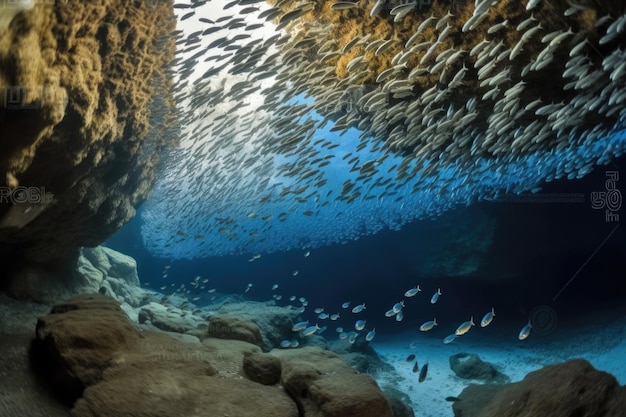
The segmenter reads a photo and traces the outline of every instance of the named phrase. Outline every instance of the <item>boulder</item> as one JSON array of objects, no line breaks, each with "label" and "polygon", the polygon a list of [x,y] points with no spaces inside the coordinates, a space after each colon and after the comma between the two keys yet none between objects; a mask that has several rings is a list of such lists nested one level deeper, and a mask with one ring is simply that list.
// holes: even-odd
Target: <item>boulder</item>
[{"label": "boulder", "polygon": [[179,333],[183,333],[197,328],[200,326],[205,325],[205,321],[187,311],[171,306],[164,306],[155,302],[151,302],[139,308],[138,319],[140,324],[148,323],[157,328],[166,331]]},{"label": "boulder", "polygon": [[122,351],[138,344],[140,336],[121,309],[118,302],[110,298],[98,294],[79,297],[53,307],[50,314],[37,320],[36,336],[32,346],[32,356],[35,364],[54,386],[64,389],[59,394],[63,400],[70,402],[79,397],[84,389],[102,379],[103,372]]},{"label": "boulder", "polygon": [[282,339],[294,339],[294,333],[291,329],[294,323],[300,321],[300,310],[290,306],[283,307],[274,305],[270,302],[247,302],[226,303],[217,311],[217,315],[236,317],[248,320],[254,323],[259,329],[263,338],[263,349],[267,351],[279,346]]},{"label": "boulder", "polygon": [[298,404],[302,415],[330,417],[393,417],[391,405],[374,380],[368,375],[358,373],[345,364],[339,356],[331,352],[312,347],[307,347],[298,349],[276,350],[270,352],[283,360],[283,369],[281,381],[285,389]]},{"label": "boulder", "polygon": [[166,334],[147,330],[140,332],[133,328],[115,300],[97,294],[73,299],[54,306],[50,314],[39,321],[33,358],[48,367],[36,366],[37,370],[47,375],[72,407],[72,415],[76,417],[134,417],[169,416],[220,417],[226,416],[249,417],[297,417],[303,415],[314,417],[393,417],[392,410],[388,401],[371,376],[355,372],[336,354],[316,348],[281,350],[262,353],[259,329],[254,332],[247,321],[217,318],[216,322],[223,336],[251,337],[255,344],[240,340],[206,337],[200,343],[196,338],[175,339]]},{"label": "boulder", "polygon": [[616,417],[623,416],[626,409],[626,387],[620,387],[615,378],[610,374],[594,369],[585,359],[574,359],[559,364],[546,366],[527,375],[522,381],[503,385],[471,385],[464,389],[459,398],[462,400],[453,404],[454,415],[458,417],[533,417],[539,416],[562,417]]},{"label": "boulder", "polygon": [[226,316],[213,316],[209,318],[209,325],[207,333],[209,337],[238,340],[247,342],[256,345],[260,347],[263,346],[263,339],[257,325],[251,321],[236,317]]},{"label": "boulder", "polygon": [[262,353],[248,353],[244,355],[243,364],[243,369],[246,376],[251,380],[266,385],[272,385],[278,383],[281,377],[282,367],[280,359],[268,354]]},{"label": "boulder", "polygon": [[494,365],[483,361],[480,358],[477,354],[463,352],[453,355],[449,358],[450,366],[457,376],[464,379],[472,379],[495,382],[495,381],[504,382],[509,379],[497,370]]}]

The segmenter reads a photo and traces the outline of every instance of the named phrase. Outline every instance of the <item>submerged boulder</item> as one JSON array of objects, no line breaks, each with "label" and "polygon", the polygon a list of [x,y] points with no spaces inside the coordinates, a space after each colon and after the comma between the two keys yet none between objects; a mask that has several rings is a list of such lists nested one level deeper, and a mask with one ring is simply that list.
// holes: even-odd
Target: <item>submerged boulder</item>
[{"label": "submerged boulder", "polygon": [[621,387],[612,375],[595,369],[584,359],[573,359],[560,364],[546,366],[527,375],[522,381],[503,385],[471,385],[464,389],[459,397],[462,401],[454,402],[453,409],[456,417],[533,417],[539,416],[562,417],[616,417],[623,416],[626,409],[626,387]]},{"label": "submerged boulder", "polygon": [[337,355],[331,352],[312,347],[305,348],[273,351],[272,353],[283,360],[282,384],[297,403],[302,415],[333,417],[393,417],[391,405],[374,380],[368,374],[360,374],[353,370]]},{"label": "submerged boulder", "polygon": [[32,357],[37,367],[53,386],[62,390],[58,394],[66,401],[70,402],[80,396],[85,388],[101,380],[104,372],[121,352],[139,344],[140,336],[120,307],[118,302],[110,298],[95,294],[76,298],[54,306],[50,314],[38,320],[35,339],[32,345]]},{"label": "submerged boulder", "polygon": [[495,366],[487,362],[484,362],[477,354],[464,352],[453,355],[449,358],[450,366],[457,376],[464,379],[473,379],[491,382],[505,382],[509,379],[497,370]]},{"label": "submerged boulder", "polygon": [[263,346],[263,339],[257,325],[250,321],[236,317],[222,316],[214,316],[209,319],[209,325],[207,335],[210,337],[225,339],[241,340],[258,346]]}]

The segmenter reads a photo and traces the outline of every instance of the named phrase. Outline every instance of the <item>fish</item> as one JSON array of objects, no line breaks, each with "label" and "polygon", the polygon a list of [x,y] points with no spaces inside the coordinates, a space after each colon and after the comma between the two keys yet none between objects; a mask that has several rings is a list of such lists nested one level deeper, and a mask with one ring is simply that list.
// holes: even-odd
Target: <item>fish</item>
[{"label": "fish", "polygon": [[317,324],[317,322],[314,326],[310,326],[302,330],[302,335],[305,336],[310,336],[317,332],[320,328]]},{"label": "fish", "polygon": [[341,308],[345,309],[349,308],[350,304],[350,301],[345,301],[347,302],[342,303]]},{"label": "fish", "polygon": [[280,343],[280,347],[284,348],[288,348],[292,346],[292,342],[289,340],[282,340]]},{"label": "fish", "polygon": [[373,340],[375,336],[376,332],[375,333],[375,328],[374,328],[366,334],[365,340],[368,341],[368,342]]},{"label": "fish", "polygon": [[416,295],[416,294],[422,290],[420,288],[419,285],[415,287],[406,291],[404,294],[405,297],[412,297]]},{"label": "fish", "polygon": [[492,321],[495,316],[495,311],[493,307],[492,306],[492,310],[486,314],[485,315],[482,319],[480,323],[481,327],[485,327],[489,325]]},{"label": "fish", "polygon": [[405,360],[407,362],[413,362],[411,361],[415,360],[416,356],[415,354],[409,354]]},{"label": "fish", "polygon": [[442,293],[440,289],[438,288],[437,292],[434,293],[430,300],[431,304],[435,304],[438,300],[440,295],[442,295]]},{"label": "fish", "polygon": [[532,327],[531,323],[530,322],[524,326],[520,332],[518,336],[519,341],[520,340],[524,340],[530,335]]},{"label": "fish", "polygon": [[355,324],[355,329],[358,331],[360,331],[364,329],[366,324],[366,321],[364,320],[357,320]]},{"label": "fish", "polygon": [[278,289],[279,285],[277,284],[273,284],[271,288],[273,291],[277,289]]},{"label": "fish", "polygon": [[400,311],[395,314],[395,320],[398,322],[402,321],[404,317],[404,313],[401,311]]},{"label": "fish", "polygon": [[309,325],[309,321],[302,321],[304,322],[299,322],[293,325],[292,327],[292,331],[301,331],[305,329]]},{"label": "fish", "polygon": [[421,383],[422,382],[426,379],[428,370],[428,362],[426,362],[422,367],[419,373],[418,381]]},{"label": "fish", "polygon": [[344,327],[337,327],[336,330],[336,332],[341,333],[344,331],[343,328]]},{"label": "fish", "polygon": [[353,312],[351,313],[359,313],[366,309],[365,303],[358,305],[352,308],[354,309],[350,310]]},{"label": "fish", "polygon": [[434,320],[425,322],[419,328],[420,331],[428,331],[432,329],[433,327],[437,325],[436,318]]},{"label": "fish", "polygon": [[331,9],[336,10],[345,10],[354,8],[358,6],[357,2],[343,1],[337,1],[331,5]]},{"label": "fish", "polygon": [[330,315],[330,320],[336,321],[337,320],[340,318],[340,314],[339,313],[335,313]]},{"label": "fish", "polygon": [[324,307],[318,307],[314,309],[314,313],[318,314],[323,312],[324,311]]},{"label": "fish", "polygon": [[394,308],[390,309],[385,313],[386,318],[387,317],[392,317],[396,315],[396,312],[392,309]]},{"label": "fish", "polygon": [[347,333],[342,331],[342,333],[341,331],[338,337],[341,340],[343,340],[348,338],[348,334]]},{"label": "fish", "polygon": [[299,346],[299,341],[294,339],[290,342],[290,346],[291,348],[295,348]]},{"label": "fish", "polygon": [[412,371],[413,373],[417,373],[419,370],[419,366],[417,361],[416,361],[413,366]]},{"label": "fish", "polygon": [[329,318],[330,317],[328,313],[319,313],[318,316],[318,318],[324,320]]},{"label": "fish", "polygon": [[405,307],[404,301],[401,301],[397,303],[392,307],[392,310],[395,312],[393,313],[397,313],[401,311],[403,307]]},{"label": "fish", "polygon": [[443,343],[446,344],[448,344],[452,342],[456,339],[457,335],[453,333],[447,336],[443,339]]},{"label": "fish", "polygon": [[299,274],[299,270],[296,270],[292,271],[292,276],[297,276]]},{"label": "fish", "polygon": [[473,319],[473,315],[469,321],[464,322],[455,330],[455,334],[458,336],[466,334],[471,328],[471,327],[475,325]]},{"label": "fish", "polygon": [[445,401],[452,402],[456,402],[461,401],[461,399],[457,397],[451,396],[449,396],[445,398]]}]

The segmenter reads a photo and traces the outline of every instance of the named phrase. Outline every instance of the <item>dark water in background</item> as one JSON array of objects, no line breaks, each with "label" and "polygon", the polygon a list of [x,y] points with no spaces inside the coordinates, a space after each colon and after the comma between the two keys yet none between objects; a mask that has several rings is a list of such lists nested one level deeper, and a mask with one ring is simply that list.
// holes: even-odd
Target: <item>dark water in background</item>
[{"label": "dark water in background", "polygon": [[[277,305],[300,305],[299,301],[289,302],[289,296],[304,297],[310,302],[304,318],[332,328],[339,325],[351,330],[356,318],[367,319],[367,328],[376,327],[377,333],[403,331],[437,317],[438,322],[459,323],[474,314],[477,325],[484,313],[495,307],[498,322],[526,323],[530,312],[536,306],[547,305],[558,313],[559,323],[565,323],[599,313],[623,315],[626,311],[626,227],[619,227],[619,221],[606,222],[605,211],[591,208],[591,192],[604,190],[605,171],[626,167],[626,159],[622,158],[611,165],[598,168],[582,180],[553,182],[545,185],[538,197],[540,201],[482,203],[448,212],[435,221],[417,221],[398,231],[385,231],[344,244],[312,249],[309,257],[304,257],[305,249],[264,255],[253,262],[247,262],[251,255],[217,257],[190,261],[178,260],[173,262],[166,279],[162,278],[163,269],[171,260],[155,258],[143,248],[138,215],[105,244],[137,259],[140,280],[153,290],[168,284],[164,293],[170,293],[183,282],[190,289],[189,283],[197,275],[210,280],[198,294],[202,296],[198,304],[210,303],[206,289],[217,288],[217,293],[242,293],[249,282],[254,285],[247,295],[251,300],[267,301],[275,294],[282,294]],[[495,219],[496,223],[492,246],[481,258],[480,268],[469,276],[451,277],[440,275],[424,277],[420,272],[431,253],[437,262],[462,258],[455,241],[467,239],[462,232],[467,226],[485,219]],[[385,317],[384,312],[403,298],[404,292],[418,284],[424,291],[406,301],[405,318],[401,323]],[[312,310],[323,306],[328,313],[341,312],[340,321],[317,320]],[[580,202],[548,202],[550,196],[566,196],[570,194],[583,198]],[[434,337],[449,335],[450,325],[437,327],[431,332]],[[428,301],[439,286],[444,294],[434,306]],[[368,308],[358,315],[350,312],[351,307],[364,302]],[[340,306],[343,301],[351,301],[350,309],[342,310]],[[617,212],[624,223],[624,209]],[[270,290],[273,284],[280,285],[276,291]],[[192,290],[189,299],[197,295]]]}]

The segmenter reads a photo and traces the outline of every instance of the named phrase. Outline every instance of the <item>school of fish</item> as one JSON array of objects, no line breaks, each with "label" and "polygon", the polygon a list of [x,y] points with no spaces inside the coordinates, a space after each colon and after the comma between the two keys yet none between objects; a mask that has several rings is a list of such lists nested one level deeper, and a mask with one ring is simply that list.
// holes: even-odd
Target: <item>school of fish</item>
[{"label": "school of fish", "polygon": [[180,142],[164,159],[153,197],[141,209],[144,245],[155,255],[176,259],[248,253],[253,254],[347,242],[383,229],[397,229],[412,220],[437,216],[456,205],[500,198],[504,193],[537,192],[544,181],[581,178],[596,166],[624,153],[626,146],[626,15],[622,4],[611,10],[595,10],[595,3],[572,0],[557,6],[541,0],[479,0],[473,2],[420,2],[288,0],[270,1],[254,0],[176,2],[179,24],[175,34],[179,51],[171,67],[177,83],[172,97],[180,113]]}]

